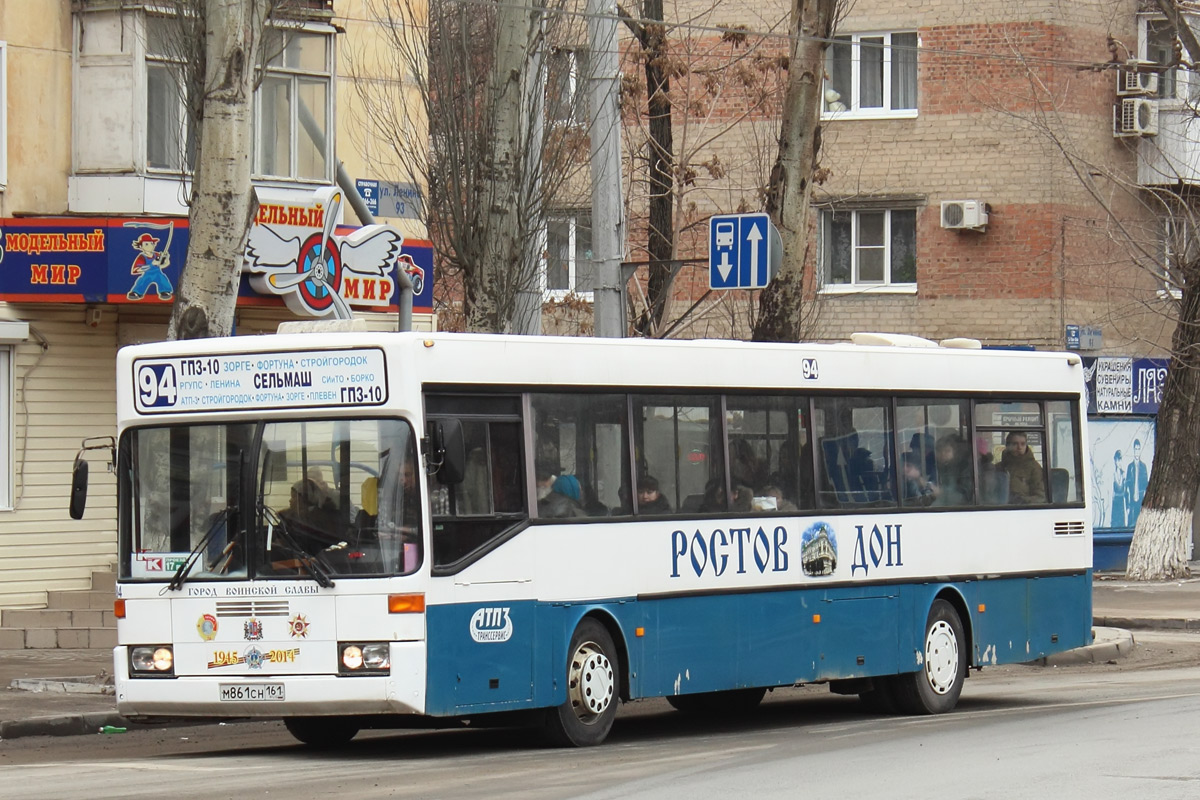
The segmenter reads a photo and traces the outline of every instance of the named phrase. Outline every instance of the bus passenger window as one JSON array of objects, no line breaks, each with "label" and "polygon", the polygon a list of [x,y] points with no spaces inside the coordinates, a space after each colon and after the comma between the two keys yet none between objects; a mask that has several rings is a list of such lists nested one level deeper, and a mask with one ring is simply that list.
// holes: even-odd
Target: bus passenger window
[{"label": "bus passenger window", "polygon": [[842,398],[819,397],[814,400],[813,428],[818,450],[820,470],[818,493],[821,507],[828,508],[892,505],[895,501],[892,432],[889,410],[890,401],[882,398]]},{"label": "bus passenger window", "polygon": [[[731,479],[735,495],[735,508],[761,512],[792,511],[815,508],[812,481],[812,455],[808,425],[808,399],[791,396],[769,397],[748,397],[728,396],[726,400],[726,425]],[[746,493],[739,498],[739,491]]]},{"label": "bus passenger window", "polygon": [[[1011,505],[1045,504],[1049,499],[1046,459],[1044,416],[1041,403],[1036,401],[976,402],[974,412],[976,430],[984,448],[990,450],[995,469],[1002,474],[1007,503]],[[1073,462],[1077,456],[1070,454],[1064,457]],[[1061,473],[1057,473],[1053,480],[1061,480]],[[996,498],[998,505],[1006,502],[1001,498]],[[1068,444],[1067,449],[1073,449],[1074,444]],[[981,477],[981,489],[985,488]]]},{"label": "bus passenger window", "polygon": [[[1049,433],[1048,462],[1050,469],[1051,502],[1057,504],[1083,501],[1083,486],[1080,480],[1081,450],[1079,442],[1076,404],[1069,401],[1053,401],[1045,403]],[[1141,461],[1141,442],[1135,442],[1134,457],[1130,468],[1134,474],[1134,481],[1140,481],[1140,492],[1144,495],[1144,484],[1148,471]]]},{"label": "bus passenger window", "polygon": [[601,394],[536,394],[531,396],[534,431],[534,476],[537,483],[538,518],[592,518],[631,513],[626,401],[625,395]]},{"label": "bus passenger window", "polygon": [[[726,496],[723,448],[720,431],[719,399],[712,395],[685,396],[634,396],[634,434],[639,478],[652,477],[657,483],[659,493],[671,508],[681,513],[724,511],[730,507],[730,499]],[[658,503],[645,509],[639,501],[635,512],[641,516],[667,513]],[[748,511],[750,504],[750,489],[744,489],[744,505]],[[739,497],[735,488],[735,507]]]},{"label": "bus passenger window", "polygon": [[975,505],[975,468],[979,471],[981,487],[989,491],[993,484],[989,477],[994,470],[986,453],[987,446],[972,445],[970,439],[968,404],[966,400],[910,398],[900,397],[896,404],[896,424],[900,446],[908,448],[901,454],[901,502],[906,507],[931,505],[936,506],[959,507]]}]

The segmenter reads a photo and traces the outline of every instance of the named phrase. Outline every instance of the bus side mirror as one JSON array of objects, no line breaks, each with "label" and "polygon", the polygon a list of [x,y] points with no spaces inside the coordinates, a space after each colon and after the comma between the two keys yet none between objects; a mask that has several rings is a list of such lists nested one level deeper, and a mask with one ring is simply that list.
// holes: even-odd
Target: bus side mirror
[{"label": "bus side mirror", "polygon": [[433,445],[438,462],[437,477],[439,482],[445,485],[458,484],[464,480],[466,455],[461,422],[456,419],[447,419],[434,422]]},{"label": "bus side mirror", "polygon": [[86,502],[88,478],[88,462],[80,456],[76,458],[73,466],[71,492],[69,503],[69,514],[72,519],[79,520],[83,518]]}]

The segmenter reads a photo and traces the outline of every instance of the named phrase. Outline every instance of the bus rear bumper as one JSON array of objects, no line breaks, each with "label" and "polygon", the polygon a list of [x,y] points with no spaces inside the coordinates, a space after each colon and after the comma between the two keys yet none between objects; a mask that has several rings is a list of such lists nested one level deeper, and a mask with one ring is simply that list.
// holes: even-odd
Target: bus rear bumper
[{"label": "bus rear bumper", "polygon": [[[174,678],[130,677],[124,646],[119,646],[114,659],[117,709],[120,714],[131,717],[242,717],[275,718],[292,716],[398,714],[403,715],[421,715],[425,713],[426,676],[425,671],[426,655],[424,642],[404,642],[391,644],[391,673],[385,676],[271,675],[182,676]],[[257,695],[278,694],[279,689],[264,690],[266,686],[282,687],[282,699],[240,700],[222,699],[222,688],[231,686],[264,689]]]}]

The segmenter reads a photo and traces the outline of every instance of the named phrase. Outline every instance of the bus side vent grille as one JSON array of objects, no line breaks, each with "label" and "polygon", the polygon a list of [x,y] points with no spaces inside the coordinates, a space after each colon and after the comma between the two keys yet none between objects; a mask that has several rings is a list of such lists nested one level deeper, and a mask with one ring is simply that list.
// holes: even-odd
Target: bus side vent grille
[{"label": "bus side vent grille", "polygon": [[1082,535],[1085,530],[1085,524],[1081,521],[1074,521],[1070,522],[1056,522],[1054,526],[1054,534],[1057,536],[1063,536]]}]

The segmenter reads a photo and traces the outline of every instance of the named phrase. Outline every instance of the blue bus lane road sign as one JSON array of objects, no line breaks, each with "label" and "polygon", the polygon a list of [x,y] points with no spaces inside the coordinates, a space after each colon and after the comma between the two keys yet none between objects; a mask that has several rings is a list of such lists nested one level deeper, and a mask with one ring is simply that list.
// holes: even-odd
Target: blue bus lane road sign
[{"label": "blue bus lane road sign", "polygon": [[765,287],[777,270],[782,248],[778,232],[765,212],[753,214],[721,215],[711,217],[709,227],[709,245],[710,289],[760,289]]}]

